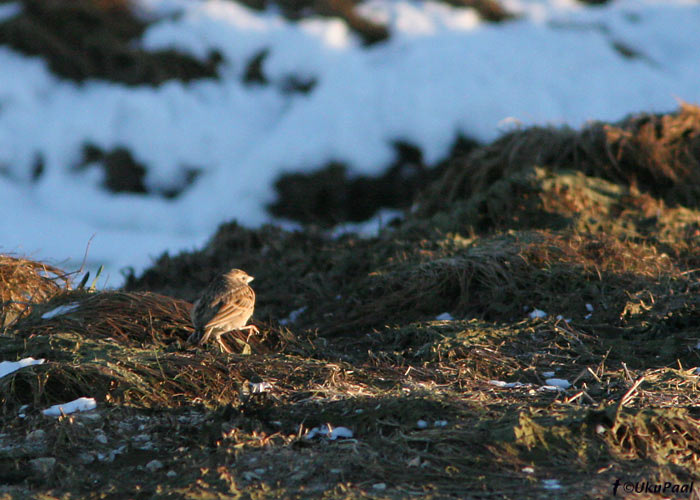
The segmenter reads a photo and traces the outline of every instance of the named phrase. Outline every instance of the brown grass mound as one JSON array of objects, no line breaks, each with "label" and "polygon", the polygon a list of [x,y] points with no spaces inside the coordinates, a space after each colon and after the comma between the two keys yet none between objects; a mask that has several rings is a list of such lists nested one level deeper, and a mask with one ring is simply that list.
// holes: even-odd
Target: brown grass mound
[{"label": "brown grass mound", "polygon": [[[184,301],[148,292],[129,293],[117,291],[97,292],[57,290],[55,297],[15,324],[0,344],[0,359],[13,360],[30,356],[47,360],[47,364],[22,370],[0,380],[0,402],[15,408],[19,404],[47,405],[86,395],[93,395],[101,400],[145,406],[177,406],[186,402],[198,401],[210,405],[226,404],[237,398],[241,382],[255,374],[255,370],[235,367],[222,356],[209,352],[211,346],[195,347],[185,342],[192,330],[189,314],[191,305]],[[237,351],[264,353],[270,351],[258,339],[233,333],[224,339]],[[267,340],[274,345],[280,338],[272,334]]]},{"label": "brown grass mound", "polygon": [[322,306],[313,317],[323,333],[346,332],[429,317],[448,311],[456,315],[502,321],[517,320],[525,316],[524,308],[538,307],[548,312],[580,316],[588,303],[596,304],[599,320],[618,324],[623,314],[623,307],[634,294],[647,290],[655,298],[654,309],[660,312],[672,307],[672,297],[666,293],[670,282],[680,292],[688,283],[666,254],[661,254],[652,247],[618,240],[610,236],[557,235],[544,232],[522,232],[508,235],[472,240],[445,240],[444,245],[448,248],[408,255],[356,281],[344,295],[352,299],[352,307],[341,301]]},{"label": "brown grass mound", "polygon": [[[112,291],[93,293],[79,291],[60,295],[55,301],[49,302],[23,324],[23,335],[51,335],[63,331],[72,331],[79,332],[87,337],[109,339],[124,345],[134,346],[157,345],[167,345],[178,339],[184,341],[193,330],[189,315],[192,305],[184,301],[161,295],[147,292],[131,293]],[[45,319],[38,313],[49,313],[59,307],[65,307],[67,312]]]},{"label": "brown grass mound", "polygon": [[63,287],[70,287],[70,276],[59,268],[40,262],[0,254],[0,328],[5,328],[31,312],[33,307],[40,303],[46,302],[61,291]]},{"label": "brown grass mound", "polygon": [[510,133],[486,147],[478,149],[452,165],[441,180],[436,182],[426,193],[422,202],[421,214],[429,214],[447,208],[458,199],[468,199],[487,190],[498,181],[535,166],[547,167],[552,170],[573,169],[625,186],[630,186],[663,199],[671,206],[680,204],[692,207],[700,206],[700,108],[684,103],[678,113],[659,115],[644,114],[633,116],[617,124],[611,125],[596,123],[578,132],[565,128],[559,129],[535,127]]}]

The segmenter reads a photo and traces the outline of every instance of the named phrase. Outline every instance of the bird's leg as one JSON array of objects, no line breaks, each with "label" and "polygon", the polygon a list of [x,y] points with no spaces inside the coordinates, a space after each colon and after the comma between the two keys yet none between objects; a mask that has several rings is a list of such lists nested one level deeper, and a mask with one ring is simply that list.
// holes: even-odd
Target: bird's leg
[{"label": "bird's leg", "polygon": [[200,337],[198,343],[198,345],[202,345],[208,341],[210,337],[212,332],[211,328],[207,329],[206,329]]},{"label": "bird's leg", "polygon": [[233,350],[232,352],[224,343],[221,338],[221,336],[217,337],[217,343],[222,353],[225,352],[229,354],[232,354]]}]

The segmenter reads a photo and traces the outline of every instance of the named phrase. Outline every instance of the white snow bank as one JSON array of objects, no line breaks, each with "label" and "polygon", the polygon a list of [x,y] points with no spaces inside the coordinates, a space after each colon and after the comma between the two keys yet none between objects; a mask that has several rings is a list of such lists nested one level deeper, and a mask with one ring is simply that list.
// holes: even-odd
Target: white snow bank
[{"label": "white snow bank", "polygon": [[[219,80],[132,87],[92,80],[77,84],[54,77],[43,61],[0,47],[0,210],[18,216],[0,218],[1,252],[14,252],[62,263],[68,269],[79,267],[88,239],[96,233],[86,264],[91,271],[104,264],[108,286],[121,285],[120,270],[128,265],[140,271],[164,251],[176,252],[201,247],[221,222],[235,218],[249,227],[270,221],[263,207],[274,199],[272,183],[282,171],[314,169],[331,160],[345,161],[356,173],[377,174],[393,159],[392,141],[400,139],[420,146],[429,164],[444,156],[458,133],[486,141],[499,136],[501,123],[582,125],[589,119],[616,120],[633,111],[663,112],[677,108],[677,99],[700,103],[700,68],[697,57],[700,44],[700,4],[685,1],[621,0],[590,9],[574,2],[510,0],[505,5],[521,15],[518,20],[495,24],[483,23],[471,9],[450,7],[434,2],[373,0],[360,7],[365,14],[388,23],[392,38],[368,48],[338,19],[310,19],[294,24],[271,12],[255,12],[230,1],[138,0],[137,5],[148,17],[163,18],[145,31],[140,45],[150,49],[174,47],[203,58],[213,48],[224,56]],[[178,185],[187,167],[204,169],[194,186],[175,200],[128,194],[107,194],[100,186],[101,174],[94,170],[78,173],[73,170],[87,141],[107,150],[123,145],[148,167],[147,186],[161,190]],[[270,86],[244,86],[241,80],[247,62],[264,48],[270,52],[262,65]],[[286,95],[278,87],[289,74],[317,79],[317,86],[307,95]],[[38,157],[43,158],[44,174],[35,182],[30,177]],[[630,47],[639,56],[627,59],[613,45]],[[3,5],[0,15],[10,16],[17,3]]]}]

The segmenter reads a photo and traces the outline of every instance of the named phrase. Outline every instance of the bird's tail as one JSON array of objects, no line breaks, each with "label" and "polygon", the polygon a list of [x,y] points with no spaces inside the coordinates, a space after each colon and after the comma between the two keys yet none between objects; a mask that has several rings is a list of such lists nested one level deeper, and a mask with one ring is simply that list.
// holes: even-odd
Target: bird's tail
[{"label": "bird's tail", "polygon": [[[204,338],[205,336],[204,331],[201,329],[197,329],[188,337],[187,341],[192,344],[199,345],[203,343],[206,339]],[[208,335],[206,335],[206,336],[208,340]]]}]

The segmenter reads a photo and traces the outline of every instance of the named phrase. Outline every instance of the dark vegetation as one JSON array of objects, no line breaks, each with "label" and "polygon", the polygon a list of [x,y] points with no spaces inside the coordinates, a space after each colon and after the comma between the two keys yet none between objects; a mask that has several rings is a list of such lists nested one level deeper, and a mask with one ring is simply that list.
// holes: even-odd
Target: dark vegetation
[{"label": "dark vegetation", "polygon": [[146,181],[147,167],[134,159],[129,150],[119,147],[106,151],[92,144],[84,144],[81,162],[74,167],[76,173],[92,168],[100,168],[103,173],[103,187],[107,190],[113,192],[126,192],[161,196],[167,198],[175,198],[194,183],[201,173],[201,169],[184,166],[180,168],[180,173],[171,180],[171,186],[167,188],[148,188]]},{"label": "dark vegetation", "polygon": [[[25,54],[42,57],[54,73],[64,78],[79,82],[89,79],[101,79],[133,85],[158,85],[169,80],[191,81],[196,79],[217,77],[222,55],[213,50],[204,61],[174,50],[149,51],[139,48],[138,41],[150,21],[135,14],[128,0],[18,0],[22,10],[18,15],[0,22],[0,45],[7,45]],[[341,18],[367,45],[389,39],[390,33],[387,27],[365,18],[356,11],[357,0],[241,0],[248,7],[259,10],[275,7],[289,20],[298,20],[316,15]],[[452,5],[475,8],[484,19],[494,22],[504,21],[514,17],[495,0],[443,0]],[[266,54],[264,49],[245,63],[244,82],[249,83],[268,84],[261,67]],[[316,83],[314,78],[291,75],[281,83],[281,91],[290,93],[310,91]]]},{"label": "dark vegetation", "polygon": [[[697,409],[700,356],[700,192],[700,109],[686,104],[676,114],[635,116],[616,124],[595,124],[581,131],[535,128],[514,132],[493,143],[457,154],[417,197],[417,206],[402,222],[371,239],[348,235],[335,239],[315,227],[292,233],[270,225],[253,231],[232,223],[223,225],[202,250],[160,257],[142,276],[131,276],[123,290],[97,292],[74,288],[61,270],[7,255],[0,262],[2,293],[0,359],[46,358],[48,363],[24,368],[0,380],[0,493],[11,498],[43,494],[45,498],[157,497],[198,498],[404,498],[415,494],[430,498],[611,498],[614,480],[689,483],[700,474],[700,414]],[[254,318],[262,333],[257,337],[229,336],[234,355],[188,346],[190,303],[216,272],[236,266],[254,275],[258,304]],[[48,419],[39,410],[81,396],[95,396],[99,408],[87,413]],[[306,429],[327,424],[352,428],[353,440],[303,439]],[[567,390],[546,390],[547,371],[573,384]],[[67,303],[76,306],[65,314],[46,319],[41,315]],[[273,385],[265,394],[254,393],[260,381]],[[549,314],[542,319],[527,316],[535,307]],[[523,384],[503,388],[491,380]],[[447,311],[455,320],[435,319]]]},{"label": "dark vegetation", "polygon": [[[277,200],[269,206],[270,213],[278,217],[290,219],[304,223],[330,227],[346,221],[364,221],[372,217],[379,208],[409,208],[420,191],[444,173],[449,160],[444,160],[435,165],[426,165],[419,147],[397,140],[394,144],[395,159],[380,176],[351,175],[343,163],[333,162],[311,173],[290,173],[282,175],[276,182]],[[454,142],[448,158],[454,158],[465,154],[477,146],[476,142],[460,136]]]},{"label": "dark vegetation", "polygon": [[221,59],[220,54],[212,52],[207,61],[201,61],[172,50],[146,51],[138,47],[136,43],[148,24],[134,15],[127,0],[21,0],[21,13],[0,23],[0,45],[7,45],[26,54],[40,56],[46,60],[53,73],[68,79],[80,82],[90,79],[105,79],[132,85],[146,84],[157,85],[172,79],[187,81],[200,78],[208,78],[217,76],[217,66]]},{"label": "dark vegetation", "polygon": [[[286,18],[293,20],[297,20],[315,15],[340,18],[346,22],[348,26],[362,38],[365,44],[370,45],[385,40],[390,37],[390,32],[386,27],[362,16],[355,10],[360,0],[241,0],[242,3],[256,10],[264,10],[273,6],[279,9]],[[473,7],[483,19],[493,22],[501,22],[513,18],[512,14],[507,11],[497,0],[442,0],[446,3],[459,7]]]}]

